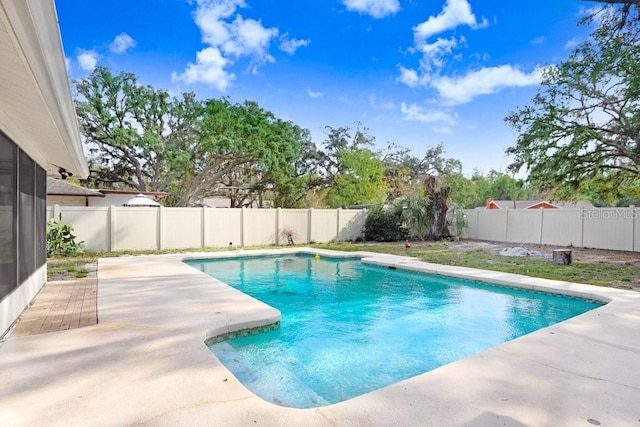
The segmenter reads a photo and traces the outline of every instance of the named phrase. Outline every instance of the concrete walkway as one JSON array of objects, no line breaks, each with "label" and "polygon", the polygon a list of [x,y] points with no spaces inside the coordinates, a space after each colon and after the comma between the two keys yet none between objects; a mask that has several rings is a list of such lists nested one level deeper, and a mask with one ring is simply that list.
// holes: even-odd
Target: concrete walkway
[{"label": "concrete walkway", "polygon": [[54,281],[48,282],[34,300],[28,309],[23,313],[11,334],[14,337],[46,333],[97,325],[97,278],[78,278],[80,279]]},{"label": "concrete walkway", "polygon": [[[269,324],[280,319],[277,311],[180,262],[187,255],[170,255],[100,259],[98,275],[98,303],[100,324],[41,335],[12,336],[0,346],[0,426],[44,425],[77,426],[173,425],[252,426],[586,426],[639,426],[640,412],[640,293],[544,280],[515,275],[422,263],[409,258],[361,253],[366,262],[501,283],[540,291],[559,292],[610,302],[603,307],[421,375],[341,403],[313,409],[284,408],[266,402],[252,394],[213,356],[204,343],[207,338],[236,330]],[[291,253],[288,248],[260,253]]]}]

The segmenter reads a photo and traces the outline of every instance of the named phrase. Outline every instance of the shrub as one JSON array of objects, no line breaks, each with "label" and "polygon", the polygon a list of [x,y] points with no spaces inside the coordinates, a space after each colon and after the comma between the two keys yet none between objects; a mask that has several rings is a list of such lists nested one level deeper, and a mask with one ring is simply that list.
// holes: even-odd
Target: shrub
[{"label": "shrub", "polygon": [[280,236],[282,240],[286,240],[287,244],[290,245],[294,245],[296,241],[293,241],[297,238],[297,234],[293,229],[286,227],[284,227],[280,232]]},{"label": "shrub", "polygon": [[60,213],[59,218],[51,218],[47,223],[47,256],[58,255],[72,256],[80,254],[84,251],[84,241],[76,242],[76,237],[73,233],[73,227],[70,225],[62,222],[62,216]]},{"label": "shrub", "polygon": [[456,239],[460,238],[468,224],[467,217],[465,213],[461,208],[454,206],[448,211],[447,216],[447,222],[449,227],[453,229],[453,234]]},{"label": "shrub", "polygon": [[370,241],[385,241],[385,242],[402,240],[407,238],[407,230],[401,226],[401,216],[399,211],[395,209],[387,209],[380,205],[376,205],[371,208],[365,221],[364,234],[365,240]]}]

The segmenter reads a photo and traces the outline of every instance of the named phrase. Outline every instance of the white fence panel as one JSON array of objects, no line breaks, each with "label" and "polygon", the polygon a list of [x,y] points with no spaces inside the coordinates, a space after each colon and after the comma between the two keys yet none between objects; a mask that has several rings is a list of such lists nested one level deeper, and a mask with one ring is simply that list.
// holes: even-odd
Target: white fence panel
[{"label": "white fence panel", "polygon": [[276,225],[277,210],[273,209],[243,209],[244,218],[243,223],[243,246],[269,245],[276,243],[277,226]]},{"label": "white fence panel", "polygon": [[328,242],[337,239],[337,210],[325,210],[313,209],[311,213],[312,230],[311,231],[311,242]]},{"label": "white fence panel", "polygon": [[177,249],[194,248],[202,246],[203,226],[203,208],[198,209],[190,208],[163,208],[160,210],[162,223],[161,244],[161,249]]},{"label": "white fence panel", "polygon": [[542,234],[542,244],[561,246],[572,246],[583,247],[582,213],[582,209],[543,209]]},{"label": "white fence panel", "polygon": [[159,248],[159,208],[147,207],[121,207],[117,208],[111,208],[115,218],[112,221],[113,231],[112,250],[154,250]]},{"label": "white fence panel", "polygon": [[71,224],[73,227],[73,232],[78,242],[83,241],[85,249],[91,251],[108,251],[111,245],[109,233],[105,233],[109,226],[110,218],[110,213],[109,208],[103,207],[96,208],[78,207],[69,207],[65,206],[64,209],[56,209],[53,207],[47,207],[47,218],[57,217],[61,213],[63,223]]},{"label": "white fence panel", "polygon": [[363,235],[364,225],[364,221],[366,214],[364,210],[357,210],[353,209],[345,210],[340,209],[338,219],[339,220],[338,227],[338,240],[349,241],[355,240]]},{"label": "white fence panel", "polygon": [[205,214],[205,222],[206,226],[205,230],[204,245],[207,247],[227,247],[231,246],[235,247],[242,246],[242,210],[234,208],[232,209],[217,209],[206,209]]},{"label": "white fence panel", "polygon": [[309,231],[309,210],[293,209],[282,209],[280,213],[279,229],[280,237],[279,244],[287,244],[286,237],[282,237],[282,231],[286,229],[291,232],[294,243],[309,243],[310,238]]},{"label": "white fence panel", "polygon": [[543,209],[534,209],[524,211],[508,210],[506,211],[508,216],[506,225],[507,231],[506,240],[507,242],[530,243],[540,243],[541,239],[541,233],[542,215]]},{"label": "white fence panel", "polygon": [[477,237],[479,240],[500,241],[507,241],[507,226],[508,210],[478,210],[478,226]]},{"label": "white fence panel", "polygon": [[463,234],[464,238],[513,243],[538,243],[557,246],[569,246],[628,251],[640,251],[640,221],[637,208],[595,208],[589,209],[493,210],[466,210],[468,224]]},{"label": "white fence panel", "polygon": [[631,209],[609,208],[594,209],[584,210],[582,218],[583,222],[583,247],[594,248],[624,250],[631,251],[634,247],[633,236],[634,238],[634,228],[633,212]]},{"label": "white fence panel", "polygon": [[476,209],[466,209],[464,211],[465,217],[467,221],[467,226],[463,229],[461,237],[465,239],[478,239],[479,215],[480,210]]}]

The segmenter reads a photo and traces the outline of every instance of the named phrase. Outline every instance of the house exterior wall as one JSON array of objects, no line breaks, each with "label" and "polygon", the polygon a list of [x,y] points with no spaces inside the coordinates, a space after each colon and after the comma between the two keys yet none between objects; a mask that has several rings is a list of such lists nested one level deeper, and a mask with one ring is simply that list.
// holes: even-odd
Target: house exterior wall
[{"label": "house exterior wall", "polygon": [[103,197],[95,197],[89,198],[88,206],[93,207],[123,206],[124,203],[133,198],[136,194],[114,194],[108,193]]},{"label": "house exterior wall", "polygon": [[46,171],[0,131],[0,335],[9,328],[46,281]]},{"label": "house exterior wall", "polygon": [[0,105],[0,337],[4,334],[46,282],[46,176],[56,174],[63,168],[81,178],[89,174],[81,143],[53,0],[2,0],[0,4]]}]

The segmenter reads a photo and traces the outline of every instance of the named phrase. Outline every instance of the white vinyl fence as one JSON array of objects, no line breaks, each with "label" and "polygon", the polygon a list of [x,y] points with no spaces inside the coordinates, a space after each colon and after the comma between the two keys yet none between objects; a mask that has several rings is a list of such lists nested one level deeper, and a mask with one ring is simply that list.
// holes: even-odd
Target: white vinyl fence
[{"label": "white vinyl fence", "polygon": [[316,209],[243,209],[119,207],[78,207],[53,205],[47,208],[48,218],[62,216],[62,222],[72,225],[78,241],[84,241],[86,250],[98,251],[177,249],[205,247],[237,247],[288,243],[283,231],[290,231],[295,243],[328,242],[334,240],[354,240],[362,237],[367,210],[338,209],[334,210]]},{"label": "white vinyl fence", "polygon": [[527,243],[631,251],[640,251],[640,209],[634,207],[626,208],[559,209],[521,209],[487,210],[481,209],[465,210],[468,223],[462,237],[468,239],[516,243]]}]

